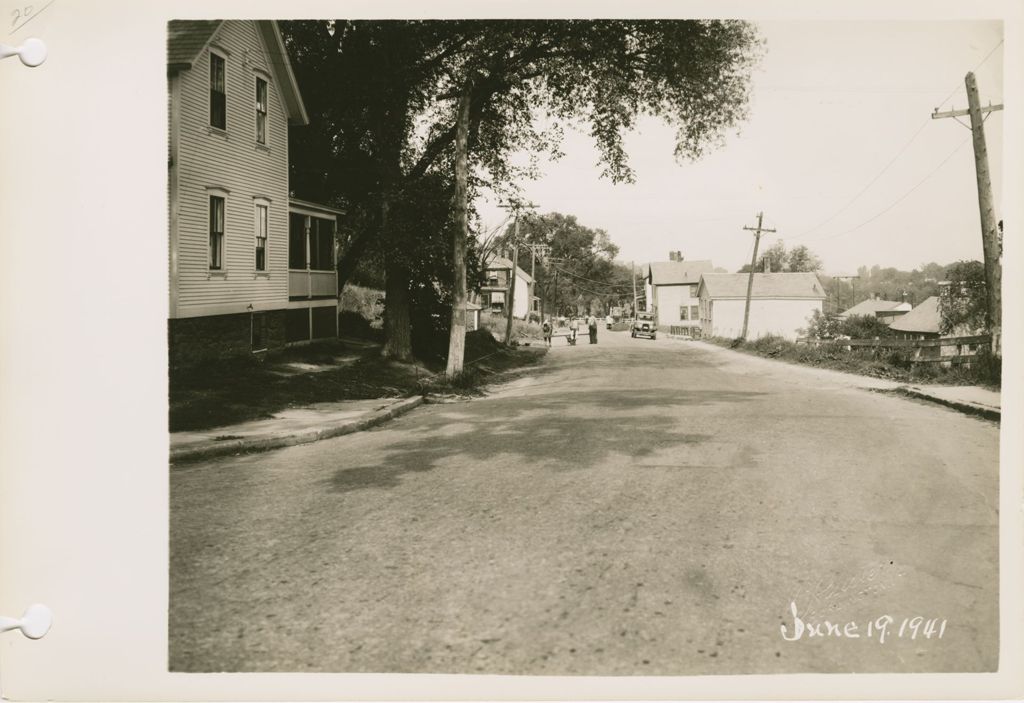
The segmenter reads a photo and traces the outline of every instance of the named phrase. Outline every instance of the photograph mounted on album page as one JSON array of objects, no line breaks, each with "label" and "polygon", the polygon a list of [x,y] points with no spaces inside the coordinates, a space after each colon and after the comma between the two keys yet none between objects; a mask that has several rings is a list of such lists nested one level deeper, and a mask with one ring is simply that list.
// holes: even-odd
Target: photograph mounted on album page
[{"label": "photograph mounted on album page", "polygon": [[431,3],[200,3],[49,2],[3,8],[0,71],[5,100],[0,143],[0,695],[13,700],[676,699],[990,699],[1022,697],[1024,497],[1024,438],[1000,429],[1021,424],[1022,201],[1023,130],[1024,4],[994,1],[974,8],[910,2],[827,7],[811,3]]}]

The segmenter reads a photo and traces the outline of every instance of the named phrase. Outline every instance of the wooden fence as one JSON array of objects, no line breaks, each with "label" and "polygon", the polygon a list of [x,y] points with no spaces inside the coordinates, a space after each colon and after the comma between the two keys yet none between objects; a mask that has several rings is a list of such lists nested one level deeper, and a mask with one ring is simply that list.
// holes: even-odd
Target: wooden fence
[{"label": "wooden fence", "polygon": [[[936,363],[969,364],[981,348],[991,346],[991,335],[986,335],[923,339],[881,338],[867,339],[831,339],[825,340],[802,338],[796,342],[817,347],[826,347],[841,348],[848,351],[856,348],[913,350],[914,355],[911,361],[915,363]],[[946,348],[956,349],[951,353],[942,352]]]}]

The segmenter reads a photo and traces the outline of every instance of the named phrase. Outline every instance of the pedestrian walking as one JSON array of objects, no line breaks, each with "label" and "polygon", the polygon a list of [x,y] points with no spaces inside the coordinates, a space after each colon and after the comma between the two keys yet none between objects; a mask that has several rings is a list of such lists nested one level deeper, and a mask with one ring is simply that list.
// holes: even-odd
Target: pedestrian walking
[{"label": "pedestrian walking", "polygon": [[551,346],[552,334],[552,324],[550,319],[545,319],[542,325],[543,338],[546,346],[549,347]]},{"label": "pedestrian walking", "polygon": [[587,322],[589,331],[590,344],[597,344],[597,319],[592,313],[588,318]]},{"label": "pedestrian walking", "polygon": [[575,317],[571,317],[569,324],[570,334],[569,338],[569,343],[573,345],[575,344],[579,327],[579,320]]}]

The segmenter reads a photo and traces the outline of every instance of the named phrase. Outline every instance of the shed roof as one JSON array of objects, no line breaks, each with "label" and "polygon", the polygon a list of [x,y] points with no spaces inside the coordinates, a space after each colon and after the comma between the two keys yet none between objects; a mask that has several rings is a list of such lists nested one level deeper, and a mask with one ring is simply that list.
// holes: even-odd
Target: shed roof
[{"label": "shed roof", "polygon": [[873,316],[880,311],[886,311],[893,310],[902,304],[900,301],[891,301],[879,299],[867,299],[840,313],[840,317],[860,316],[866,315]]},{"label": "shed roof", "polygon": [[671,285],[694,284],[698,283],[702,274],[712,272],[714,267],[710,260],[694,260],[687,261],[653,262],[649,264],[647,277],[651,280],[652,285]]},{"label": "shed roof", "polygon": [[[755,273],[751,297],[765,299],[802,299],[821,300],[826,297],[823,288],[815,273],[786,273]],[[709,298],[746,298],[749,274],[706,273],[701,276],[702,290],[706,290]]]},{"label": "shed roof", "polygon": [[940,316],[938,306],[939,300],[938,296],[931,296],[910,311],[895,319],[889,328],[898,331],[939,334]]},{"label": "shed roof", "polygon": [[[277,22],[272,20],[252,20],[267,49],[267,61],[280,89],[284,101],[289,123],[295,125],[307,125],[309,121]],[[172,20],[168,22],[167,39],[167,63],[169,72],[189,69],[209,43],[225,20]]]}]

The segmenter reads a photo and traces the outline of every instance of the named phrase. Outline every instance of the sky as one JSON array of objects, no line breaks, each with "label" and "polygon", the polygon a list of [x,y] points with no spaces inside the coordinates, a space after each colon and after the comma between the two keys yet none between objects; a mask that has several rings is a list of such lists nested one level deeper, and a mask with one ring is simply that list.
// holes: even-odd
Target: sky
[{"label": "sky", "polygon": [[[669,251],[680,250],[685,259],[711,259],[715,265],[734,271],[750,261],[754,235],[742,227],[756,225],[758,212],[764,212],[764,226],[778,231],[761,237],[762,252],[780,238],[788,248],[804,243],[822,259],[827,275],[855,274],[860,265],[914,269],[926,263],[982,258],[975,169],[970,130],[951,119],[931,119],[932,110],[966,109],[965,73],[975,71],[983,105],[1002,103],[1003,67],[1003,26],[1001,21],[833,21],[757,21],[766,48],[755,74],[748,119],[720,147],[697,162],[678,162],[673,155],[673,129],[656,120],[644,120],[625,139],[637,183],[616,185],[600,177],[597,152],[586,132],[566,130],[562,160],[542,163],[543,178],[523,184],[526,198],[541,212],[573,213],[584,226],[605,229],[620,248],[619,260],[641,262],[667,260]],[[1001,216],[1003,112],[993,112],[985,124],[997,217]],[[485,226],[497,226],[507,215],[492,199],[477,202]]]}]

